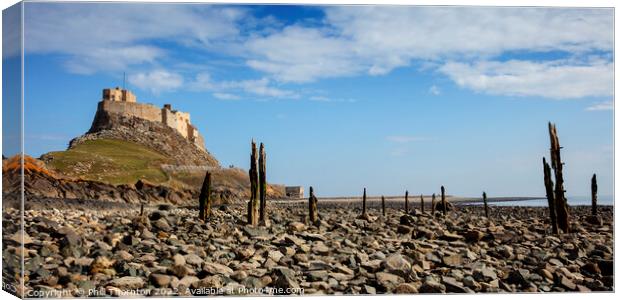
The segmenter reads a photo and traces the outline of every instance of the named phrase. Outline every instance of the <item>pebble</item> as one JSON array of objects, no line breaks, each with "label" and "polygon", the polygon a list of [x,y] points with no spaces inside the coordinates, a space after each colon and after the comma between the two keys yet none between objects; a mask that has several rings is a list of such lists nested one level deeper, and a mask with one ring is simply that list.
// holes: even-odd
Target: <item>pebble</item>
[{"label": "pebble", "polygon": [[162,274],[151,273],[150,277],[150,281],[157,287],[164,288],[162,287],[167,287],[170,283],[172,279],[170,276]]},{"label": "pebble", "polygon": [[117,278],[110,281],[109,283],[110,285],[118,288],[124,290],[129,290],[141,288],[143,287],[145,283],[143,279],[144,278],[138,277],[127,276],[125,277]]},{"label": "pebble", "polygon": [[395,254],[388,257],[383,263],[383,267],[385,271],[394,274],[401,276],[407,276],[411,271],[411,265],[405,258],[405,257],[399,254]]}]

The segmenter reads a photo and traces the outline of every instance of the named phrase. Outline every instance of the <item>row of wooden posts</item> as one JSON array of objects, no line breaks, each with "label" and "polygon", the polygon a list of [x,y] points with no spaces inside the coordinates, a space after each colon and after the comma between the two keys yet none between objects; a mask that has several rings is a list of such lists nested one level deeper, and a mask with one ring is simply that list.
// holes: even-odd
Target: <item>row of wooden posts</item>
[{"label": "row of wooden posts", "polygon": [[[550,146],[551,167],[543,156],[543,167],[544,181],[548,203],[550,221],[553,233],[557,234],[560,230],[565,233],[569,233],[569,209],[565,195],[563,175],[563,163],[561,159],[561,149],[555,124],[549,123],[548,127],[551,147]],[[250,182],[250,199],[247,205],[247,223],[254,226],[266,223],[266,194],[267,190],[266,171],[266,156],[263,142],[260,145],[258,154],[256,144],[252,139],[251,148],[251,157],[249,174]],[[201,190],[199,198],[199,218],[204,221],[211,216],[211,173],[207,171]],[[318,221],[318,201],[314,193],[313,187],[310,187],[308,203],[309,221],[315,225]],[[592,215],[597,216],[597,187],[596,173],[591,178]],[[441,185],[441,204],[443,215],[447,215],[447,205],[445,197],[445,188]],[[368,218],[366,207],[366,188],[364,188],[362,199],[362,213],[360,218]],[[489,212],[486,191],[482,193],[485,217],[489,219]],[[409,212],[409,192],[405,190],[405,212]],[[435,194],[432,193],[431,214],[435,216]],[[385,217],[385,197],[381,196],[382,213]],[[420,194],[421,210],[424,214],[424,197]],[[552,175],[555,179],[555,185],[553,180]]]},{"label": "row of wooden posts", "polygon": [[[562,147],[560,145],[556,125],[549,122],[548,128],[550,139],[550,149],[551,167],[547,162],[545,157],[543,157],[543,168],[546,196],[548,201],[549,215],[553,233],[557,234],[560,230],[565,233],[570,233],[569,218],[569,207],[565,195],[563,173],[563,168],[564,164],[561,159],[561,151]],[[597,217],[597,194],[598,190],[596,174],[593,174],[591,181],[591,215]],[[553,180],[552,175],[555,179],[555,186]]]},{"label": "row of wooden posts", "polygon": [[[445,198],[445,190],[444,186],[441,186],[442,211],[445,217],[447,210],[447,204]],[[405,207],[404,209],[408,214],[409,210],[409,192],[405,190]],[[436,196],[433,192],[432,196],[431,207],[431,214],[434,215],[435,213]],[[381,199],[382,213],[384,217],[386,214],[385,197],[381,195]],[[362,216],[366,215],[365,211],[366,193],[366,188],[364,188],[363,197],[362,202],[363,200],[363,209]],[[420,202],[421,212],[424,213],[425,209],[424,198],[422,194],[420,196]],[[485,201],[485,211],[486,209],[486,199]]]},{"label": "row of wooden posts", "polygon": [[[255,226],[266,221],[266,195],[267,191],[266,170],[266,155],[263,142],[260,146],[258,154],[256,144],[253,140],[251,146],[252,148],[249,174],[250,182],[250,199],[247,205],[247,216],[248,224]],[[211,172],[207,171],[201,190],[199,198],[199,219],[204,221],[211,216]]]}]

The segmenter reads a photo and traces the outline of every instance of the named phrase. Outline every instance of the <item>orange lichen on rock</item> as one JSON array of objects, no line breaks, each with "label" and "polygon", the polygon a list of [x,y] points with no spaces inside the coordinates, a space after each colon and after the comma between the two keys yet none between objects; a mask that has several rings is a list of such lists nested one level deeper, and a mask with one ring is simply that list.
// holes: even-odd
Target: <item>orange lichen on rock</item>
[{"label": "orange lichen on rock", "polygon": [[[56,177],[45,167],[44,163],[38,160],[27,155],[24,156],[23,164],[24,174],[41,173],[52,177]],[[19,172],[22,166],[21,159],[21,155],[16,155],[3,161],[3,173],[12,173]]]}]

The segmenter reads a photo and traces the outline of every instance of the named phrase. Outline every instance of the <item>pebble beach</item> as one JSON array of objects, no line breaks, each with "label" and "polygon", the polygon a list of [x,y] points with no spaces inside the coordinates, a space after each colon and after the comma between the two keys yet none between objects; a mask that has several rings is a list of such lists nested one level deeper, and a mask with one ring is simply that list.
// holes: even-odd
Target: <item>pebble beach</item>
[{"label": "pebble beach", "polygon": [[384,215],[377,203],[368,206],[369,218],[361,218],[361,201],[319,202],[319,224],[307,223],[307,202],[274,201],[268,205],[269,220],[265,226],[246,226],[245,204],[214,206],[212,217],[206,222],[199,221],[196,208],[182,208],[163,205],[146,207],[141,216],[139,207],[99,209],[75,208],[26,210],[24,217],[25,288],[20,290],[15,273],[19,273],[19,212],[12,209],[4,209],[4,284],[14,284],[15,293],[29,297],[72,296],[190,296],[241,294],[360,294],[578,292],[613,291],[613,206],[600,206],[598,218],[590,218],[590,206],[571,207],[571,233],[552,235],[545,207],[491,207],[489,218],[485,218],[482,206],[456,206],[444,216],[440,211],[432,215],[429,206],[423,211],[411,202],[409,214],[393,202],[389,204]]}]

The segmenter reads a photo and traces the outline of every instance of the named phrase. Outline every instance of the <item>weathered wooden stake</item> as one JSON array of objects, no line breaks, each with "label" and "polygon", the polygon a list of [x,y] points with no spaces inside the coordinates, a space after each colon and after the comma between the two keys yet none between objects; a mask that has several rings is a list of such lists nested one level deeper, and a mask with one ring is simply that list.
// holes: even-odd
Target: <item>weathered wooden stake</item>
[{"label": "weathered wooden stake", "polygon": [[445,198],[445,190],[444,186],[441,186],[441,198],[443,211],[444,217],[447,215],[447,210]]},{"label": "weathered wooden stake", "polygon": [[309,190],[310,195],[309,198],[309,219],[312,224],[316,224],[318,221],[318,201],[314,194],[313,187],[310,187]]},{"label": "weathered wooden stake", "polygon": [[405,213],[409,213],[408,196],[408,191],[406,191],[405,196]]},{"label": "weathered wooden stake", "polygon": [[259,189],[258,184],[259,178],[257,164],[257,149],[256,144],[252,139],[251,147],[252,147],[250,167],[249,174],[250,179],[251,195],[250,200],[248,203],[248,223],[254,226],[258,225],[259,215]]},{"label": "weathered wooden stake", "polygon": [[436,196],[434,192],[432,195],[431,215],[433,215],[434,217],[435,211]]},{"label": "weathered wooden stake", "polygon": [[554,186],[551,176],[551,169],[545,158],[543,156],[544,185],[545,183],[546,196],[548,201],[549,213],[550,220],[552,228],[552,233],[557,235],[558,231],[556,211],[556,206],[554,197],[553,184]]},{"label": "weathered wooden stake", "polygon": [[383,196],[381,197],[382,205],[382,213],[384,217],[386,215],[385,204],[385,197]]},{"label": "weathered wooden stake", "polygon": [[366,209],[366,188],[364,188],[363,193],[363,201],[362,205],[363,203],[362,210],[362,216],[365,217],[367,216]]},{"label": "weathered wooden stake", "polygon": [[421,211],[423,214],[425,209],[424,206],[424,199],[422,194],[420,195],[421,205]]},{"label": "weathered wooden stake", "polygon": [[488,219],[489,218],[488,209],[487,197],[486,192],[483,192],[483,201],[484,205],[485,217]]},{"label": "weathered wooden stake", "polygon": [[211,192],[211,173],[207,171],[204,179],[199,197],[199,219],[204,221],[211,216],[211,200],[210,196]]},{"label": "weathered wooden stake", "polygon": [[593,174],[591,181],[591,187],[592,207],[592,215],[595,216],[597,215],[597,189],[598,191],[597,183],[596,174]]},{"label": "weathered wooden stake", "polygon": [[561,150],[557,134],[557,130],[555,125],[549,122],[548,126],[549,130],[551,146],[550,152],[551,152],[551,164],[555,174],[555,185],[554,198],[556,206],[556,211],[558,226],[564,233],[569,233],[569,214],[567,200],[565,196],[563,173],[563,165],[560,152]]},{"label": "weathered wooden stake", "polygon": [[266,220],[266,196],[267,192],[266,171],[266,156],[263,143],[260,143],[259,158],[258,157],[259,171],[259,188],[260,196],[259,217],[259,221],[264,223]]}]

